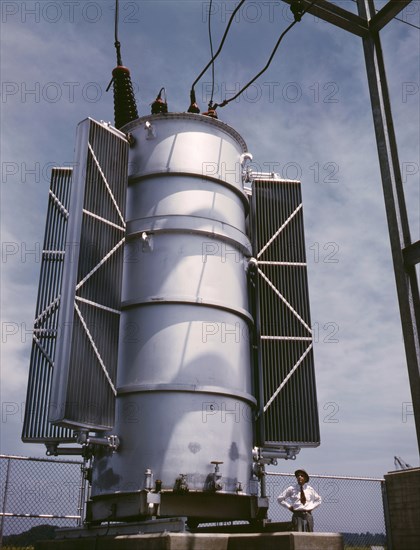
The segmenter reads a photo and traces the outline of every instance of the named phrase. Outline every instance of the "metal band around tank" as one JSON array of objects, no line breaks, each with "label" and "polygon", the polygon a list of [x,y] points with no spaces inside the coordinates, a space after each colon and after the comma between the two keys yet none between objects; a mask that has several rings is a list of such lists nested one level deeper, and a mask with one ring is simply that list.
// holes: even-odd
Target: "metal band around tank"
[{"label": "metal band around tank", "polygon": [[210,238],[214,238],[232,243],[245,255],[250,257],[252,254],[252,249],[251,244],[247,236],[238,229],[223,222],[219,222],[209,218],[176,215],[171,216],[158,216],[128,221],[126,227],[127,240],[131,240],[143,232],[152,233],[164,232],[168,233],[172,232],[176,233],[183,232],[191,234],[195,233],[200,235],[204,235]]},{"label": "metal band around tank", "polygon": [[242,189],[242,191],[230,183],[225,180],[209,175],[180,171],[169,171],[166,168],[159,171],[154,170],[150,172],[145,172],[138,176],[130,176],[127,184],[132,185],[142,181],[160,177],[163,175],[168,177],[175,176],[187,177],[192,179],[207,180],[222,186],[236,194],[241,200],[247,214],[249,211],[249,201],[248,196]]},{"label": "metal band around tank", "polygon": [[233,308],[225,305],[221,302],[211,301],[204,301],[200,298],[189,296],[172,296],[168,297],[153,296],[142,299],[134,299],[125,301],[121,303],[121,309],[126,310],[130,308],[135,308],[139,306],[177,304],[201,306],[218,309],[232,313],[241,317],[248,323],[251,325],[255,324],[253,318],[248,311],[242,308]]},{"label": "metal band around tank", "polygon": [[257,406],[257,400],[250,394],[244,392],[228,390],[224,387],[212,386],[204,386],[184,384],[137,384],[135,385],[126,385],[117,388],[118,395],[135,393],[158,392],[172,392],[204,393],[206,394],[221,395],[239,399],[243,401],[247,402],[253,406]]}]

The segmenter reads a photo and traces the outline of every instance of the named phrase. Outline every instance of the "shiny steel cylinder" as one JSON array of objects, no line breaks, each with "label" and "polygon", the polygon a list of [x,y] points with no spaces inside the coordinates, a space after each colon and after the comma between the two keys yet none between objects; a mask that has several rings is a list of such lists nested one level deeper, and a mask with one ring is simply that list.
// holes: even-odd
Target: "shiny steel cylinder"
[{"label": "shiny steel cylinder", "polygon": [[247,259],[251,251],[245,224],[248,202],[243,190],[241,161],[247,147],[238,133],[225,124],[205,116],[185,113],[143,117],[123,127],[134,139],[129,158],[129,184],[127,200],[127,222],[117,383],[117,417],[114,431],[122,441],[118,452],[94,459],[92,497],[143,489],[145,471],[151,471],[155,480],[162,480],[162,489],[173,489],[176,479],[183,473],[190,490],[209,491],[215,468],[211,461],[220,461],[222,491],[236,493],[240,482],[246,493],[251,475],[252,462],[254,398],[252,394],[250,328],[252,321],[248,308]]}]

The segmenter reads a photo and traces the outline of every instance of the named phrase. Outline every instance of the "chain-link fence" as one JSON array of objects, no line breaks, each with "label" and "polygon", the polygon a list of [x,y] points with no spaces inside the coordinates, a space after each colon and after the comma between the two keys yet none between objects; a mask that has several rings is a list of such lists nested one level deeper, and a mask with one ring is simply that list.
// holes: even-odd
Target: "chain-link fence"
[{"label": "chain-link fence", "polygon": [[[84,502],[86,498],[86,485],[81,468],[83,464],[81,461],[29,458],[0,455],[0,476],[1,480],[0,493],[0,548],[9,535],[23,532],[40,525],[51,525],[59,527],[74,527],[82,524],[84,516]],[[343,534],[346,548],[364,550],[374,548],[388,550],[387,545],[383,498],[384,484],[383,479],[311,475],[310,483],[322,497],[323,503],[314,511],[315,532],[338,532]],[[290,512],[277,503],[277,496],[290,485],[296,482],[293,474],[266,472],[266,492],[270,499],[269,518],[274,522],[288,522],[291,518]]]},{"label": "chain-link fence", "polygon": [[0,549],[7,542],[10,535],[24,532],[39,526],[74,527],[81,524],[83,516],[83,505],[85,498],[85,483],[81,468],[83,463],[79,461],[31,458],[0,455]]},{"label": "chain-link fence", "polygon": [[[384,486],[384,479],[337,476],[329,476],[311,475],[310,484],[322,496],[322,503],[313,513],[316,532],[326,532],[343,533],[345,548],[356,548],[362,550],[374,548],[381,549],[387,549],[387,543],[383,496]],[[296,481],[293,474],[267,472],[266,480],[267,494],[270,498],[269,517],[272,521],[286,522],[291,520],[291,513],[285,508],[277,503],[277,496]]]}]

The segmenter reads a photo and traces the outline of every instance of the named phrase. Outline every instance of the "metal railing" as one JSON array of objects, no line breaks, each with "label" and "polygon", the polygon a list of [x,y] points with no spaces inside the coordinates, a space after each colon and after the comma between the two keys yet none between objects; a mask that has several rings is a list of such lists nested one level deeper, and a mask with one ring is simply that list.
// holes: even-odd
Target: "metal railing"
[{"label": "metal railing", "polygon": [[74,527],[82,524],[84,513],[84,507],[86,484],[82,470],[83,462],[62,459],[32,458],[17,456],[0,455],[0,549],[3,545],[3,538],[9,535],[26,531],[36,526],[43,525],[53,525],[59,527]]}]

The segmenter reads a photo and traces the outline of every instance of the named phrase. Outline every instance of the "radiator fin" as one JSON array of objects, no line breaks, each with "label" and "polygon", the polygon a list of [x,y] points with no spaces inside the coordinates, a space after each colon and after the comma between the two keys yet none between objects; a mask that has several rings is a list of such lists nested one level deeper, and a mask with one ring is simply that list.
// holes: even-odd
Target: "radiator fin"
[{"label": "radiator fin", "polygon": [[66,250],[66,239],[72,177],[72,170],[68,168],[53,168],[52,170],[39,282],[39,286],[34,325],[25,410],[22,434],[22,440],[26,442],[68,442],[74,439],[72,430],[54,425],[48,421],[48,411],[56,405],[50,401],[51,386],[56,349],[57,337],[63,328],[59,323],[59,312],[63,273],[64,257]]},{"label": "radiator fin", "polygon": [[52,398],[59,406],[51,411],[50,420],[61,426],[99,431],[111,429],[114,423],[115,395],[123,255],[125,235],[125,208],[128,162],[128,143],[125,135],[110,126],[87,119],[79,124],[77,135],[73,191],[70,207],[68,238],[74,247],[74,254],[65,258],[62,300],[60,316],[66,328],[65,338],[59,339],[52,383]]},{"label": "radiator fin", "polygon": [[257,383],[260,406],[260,415],[258,425],[258,445],[275,447],[291,445],[296,446],[318,446],[320,441],[313,353],[313,342],[310,315],[302,204],[300,182],[287,180],[272,180],[256,179],[253,183],[253,189],[251,201],[253,253],[258,262],[255,271],[255,313],[257,329],[258,366]]}]

